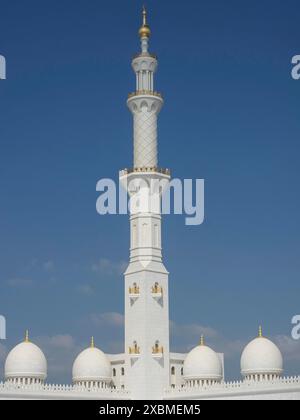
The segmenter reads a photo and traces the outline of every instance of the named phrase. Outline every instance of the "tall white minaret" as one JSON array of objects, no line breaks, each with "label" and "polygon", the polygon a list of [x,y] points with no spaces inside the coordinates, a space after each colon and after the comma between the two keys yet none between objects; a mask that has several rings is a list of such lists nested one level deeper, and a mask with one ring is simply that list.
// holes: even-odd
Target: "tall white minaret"
[{"label": "tall white minaret", "polygon": [[125,387],[130,391],[133,399],[150,399],[161,398],[164,389],[168,388],[170,379],[169,364],[169,313],[168,290],[168,273],[162,261],[160,194],[153,194],[151,187],[159,182],[165,185],[169,182],[170,177],[169,170],[158,169],[157,132],[157,118],[163,104],[162,96],[154,90],[154,75],[157,68],[157,58],[148,52],[150,33],[150,29],[147,23],[146,10],[143,8],[143,24],[139,31],[141,42],[141,52],[132,60],[132,66],[136,76],[136,91],[130,95],[127,104],[133,115],[134,127],[134,163],[132,168],[120,172],[120,182],[126,187],[130,197],[131,204],[130,227],[131,234],[130,257],[129,265],[125,273],[125,352],[126,356]]}]

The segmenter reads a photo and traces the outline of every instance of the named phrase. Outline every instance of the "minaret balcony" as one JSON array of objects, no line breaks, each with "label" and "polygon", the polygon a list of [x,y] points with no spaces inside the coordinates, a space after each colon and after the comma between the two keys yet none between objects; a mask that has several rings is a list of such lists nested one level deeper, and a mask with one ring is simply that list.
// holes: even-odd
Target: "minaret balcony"
[{"label": "minaret balcony", "polygon": [[134,61],[136,58],[145,57],[150,57],[157,60],[157,54],[146,52],[139,52],[141,53],[134,54],[132,58]]},{"label": "minaret balcony", "polygon": [[157,173],[169,176],[171,175],[171,173],[170,169],[154,167],[138,167],[136,168],[127,168],[121,171],[120,174],[122,176],[128,175],[134,173]]},{"label": "minaret balcony", "polygon": [[157,97],[161,99],[162,99],[162,94],[158,92],[149,90],[138,90],[140,91],[136,91],[129,94],[128,97],[129,99],[136,96],[152,96]]}]

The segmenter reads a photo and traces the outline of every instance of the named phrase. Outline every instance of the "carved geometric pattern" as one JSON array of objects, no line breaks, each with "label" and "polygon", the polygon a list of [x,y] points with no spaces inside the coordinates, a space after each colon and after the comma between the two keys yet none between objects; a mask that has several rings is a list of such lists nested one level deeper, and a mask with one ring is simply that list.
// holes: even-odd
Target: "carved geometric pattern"
[{"label": "carved geometric pattern", "polygon": [[143,107],[140,111],[134,113],[134,167],[140,167],[138,168],[149,167],[156,167],[158,162],[157,161],[157,115],[155,110],[148,111],[148,107]]}]

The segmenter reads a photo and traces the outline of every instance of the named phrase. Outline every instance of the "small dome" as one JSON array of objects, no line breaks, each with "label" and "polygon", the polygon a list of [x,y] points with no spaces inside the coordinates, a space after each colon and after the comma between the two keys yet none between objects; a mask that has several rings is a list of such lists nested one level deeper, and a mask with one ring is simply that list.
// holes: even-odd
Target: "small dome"
[{"label": "small dome", "polygon": [[111,381],[112,373],[111,364],[106,355],[99,349],[94,347],[93,341],[91,347],[81,352],[77,357],[74,362],[73,367],[73,382],[98,381],[108,382]]},{"label": "small dome", "polygon": [[246,376],[258,374],[280,375],[283,371],[283,360],[281,352],[275,344],[267,338],[263,337],[260,328],[260,333],[258,337],[251,341],[245,348],[242,354],[241,359],[241,372],[243,376]]},{"label": "small dome", "polygon": [[44,354],[38,346],[30,342],[27,334],[25,341],[19,344],[11,350],[6,359],[5,366],[5,379],[7,380],[17,378],[31,378],[42,381],[46,380],[47,374],[47,362]]},{"label": "small dome", "polygon": [[140,28],[139,32],[139,36],[142,38],[147,37],[145,38],[149,38],[151,34],[151,31],[148,25],[144,25]]},{"label": "small dome", "polygon": [[189,381],[190,380],[201,380],[220,381],[222,378],[222,367],[221,362],[216,352],[209,347],[205,345],[202,338],[200,345],[191,350],[188,354],[184,362],[183,371],[184,379]]}]

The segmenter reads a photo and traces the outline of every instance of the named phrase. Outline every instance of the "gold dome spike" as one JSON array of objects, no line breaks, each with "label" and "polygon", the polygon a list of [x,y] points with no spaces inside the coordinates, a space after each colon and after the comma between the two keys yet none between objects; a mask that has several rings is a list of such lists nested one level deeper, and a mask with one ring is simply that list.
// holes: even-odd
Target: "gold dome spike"
[{"label": "gold dome spike", "polygon": [[204,335],[201,335],[200,341],[199,345],[202,346],[206,345],[205,344]]},{"label": "gold dome spike", "polygon": [[143,9],[143,13],[142,11],[143,15],[143,26],[146,26],[147,24],[147,12],[144,4]]},{"label": "gold dome spike", "polygon": [[91,338],[91,342],[90,346],[91,348],[95,348],[94,339],[93,335]]},{"label": "gold dome spike", "polygon": [[262,326],[259,326],[259,333],[258,337],[261,338],[263,337]]},{"label": "gold dome spike", "polygon": [[142,11],[143,19],[143,24],[139,31],[139,36],[142,38],[149,38],[151,34],[151,32],[150,28],[147,23],[147,12],[145,6],[143,6],[143,13]]},{"label": "gold dome spike", "polygon": [[26,330],[25,333],[25,341],[24,339],[25,343],[29,343],[29,330]]}]

